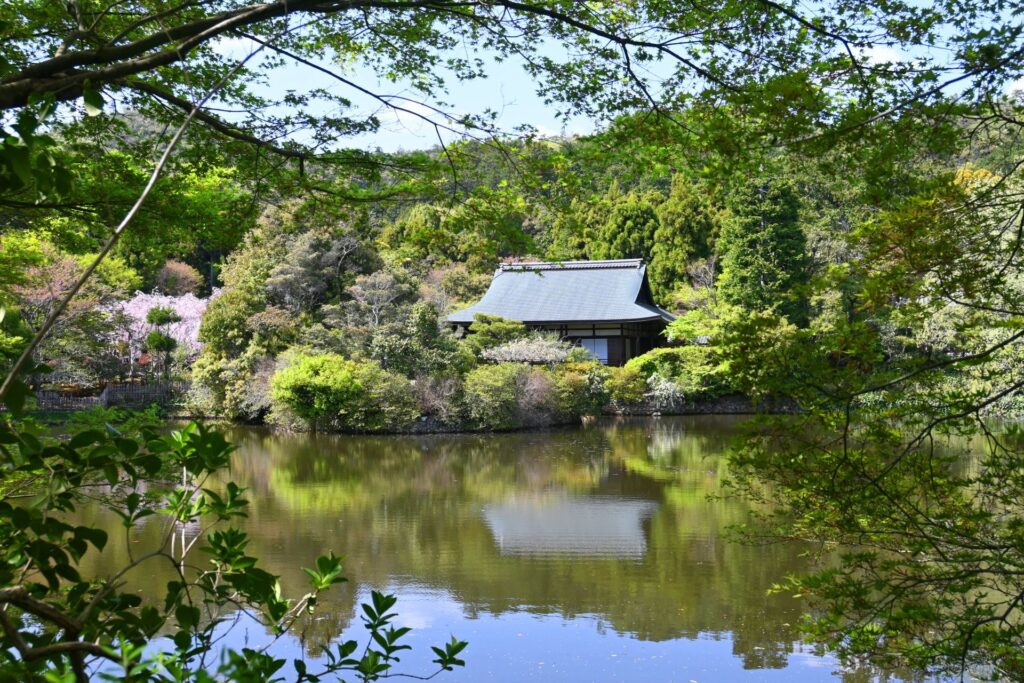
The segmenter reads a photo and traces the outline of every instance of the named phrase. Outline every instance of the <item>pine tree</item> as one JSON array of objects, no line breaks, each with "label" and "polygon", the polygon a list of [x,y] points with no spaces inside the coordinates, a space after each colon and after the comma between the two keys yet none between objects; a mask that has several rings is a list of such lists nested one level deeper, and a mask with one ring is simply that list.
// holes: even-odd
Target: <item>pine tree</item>
[{"label": "pine tree", "polygon": [[734,193],[730,199],[731,217],[725,221],[717,246],[722,266],[718,290],[723,302],[752,310],[770,310],[785,316],[793,323],[805,325],[808,317],[806,287],[809,281],[809,261],[806,249],[806,239],[799,222],[799,201],[792,187],[779,180],[757,179]]}]

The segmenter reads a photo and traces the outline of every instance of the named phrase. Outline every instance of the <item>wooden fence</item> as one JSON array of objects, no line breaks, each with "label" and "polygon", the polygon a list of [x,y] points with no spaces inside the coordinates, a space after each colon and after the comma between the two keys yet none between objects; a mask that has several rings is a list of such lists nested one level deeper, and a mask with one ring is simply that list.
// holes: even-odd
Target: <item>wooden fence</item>
[{"label": "wooden fence", "polygon": [[190,383],[181,381],[174,382],[149,384],[108,384],[98,398],[107,407],[145,408],[153,404],[164,406],[180,403],[190,390]]},{"label": "wooden fence", "polygon": [[[143,409],[155,404],[165,407],[180,403],[190,390],[190,383],[182,381],[147,384],[107,384],[99,395],[91,396],[83,396],[64,391],[52,390],[39,390],[35,392],[36,409],[43,411],[70,411],[83,410],[96,407],[117,407]],[[0,411],[5,408],[0,403]]]}]

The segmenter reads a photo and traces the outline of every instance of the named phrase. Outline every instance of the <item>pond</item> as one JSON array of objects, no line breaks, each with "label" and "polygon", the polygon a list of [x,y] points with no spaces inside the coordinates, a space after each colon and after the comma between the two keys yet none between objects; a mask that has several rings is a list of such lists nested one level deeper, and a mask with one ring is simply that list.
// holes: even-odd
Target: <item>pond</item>
[{"label": "pond", "polygon": [[[249,488],[250,515],[243,525],[253,537],[249,552],[281,577],[284,595],[301,596],[306,584],[301,568],[329,549],[344,555],[348,583],[337,588],[299,632],[275,643],[272,653],[316,659],[323,646],[340,638],[366,639],[355,608],[373,589],[396,593],[400,624],[414,628],[401,670],[416,673],[431,671],[429,646],[457,637],[469,641],[466,669],[439,677],[444,681],[780,681],[873,680],[871,671],[839,671],[837,662],[800,642],[797,626],[803,606],[790,596],[766,594],[773,581],[807,567],[798,546],[747,546],[728,541],[727,527],[748,520],[749,510],[739,501],[707,498],[720,491],[727,468],[723,457],[739,418],[706,417],[606,420],[579,428],[510,434],[371,437],[280,434],[256,428],[235,428],[231,479]],[[85,508],[86,521],[110,527],[112,542],[90,569],[103,572],[124,564],[127,550],[113,533],[118,520],[95,519],[95,512]],[[142,594],[158,600],[171,577],[150,566],[131,583]],[[270,640],[262,628],[241,622],[223,642],[254,647]],[[140,549],[157,542],[163,522],[150,518],[132,532],[131,544]]]}]

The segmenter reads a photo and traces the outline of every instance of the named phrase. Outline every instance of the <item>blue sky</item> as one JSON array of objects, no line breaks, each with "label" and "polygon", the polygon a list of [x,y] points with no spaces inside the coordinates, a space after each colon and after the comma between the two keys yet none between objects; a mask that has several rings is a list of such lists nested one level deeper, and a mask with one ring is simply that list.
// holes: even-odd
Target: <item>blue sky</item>
[{"label": "blue sky", "polygon": [[[349,138],[344,142],[345,146],[363,149],[380,149],[387,152],[430,148],[438,144],[438,133],[433,126],[416,116],[416,112],[437,121],[445,120],[426,105],[438,104],[423,99],[409,84],[382,82],[370,68],[358,65],[343,68],[341,72],[345,77],[378,94],[407,97],[414,101],[400,102],[410,112],[400,112],[388,109],[372,98],[307,66],[292,62],[271,70],[266,88],[267,93],[278,97],[289,89],[301,92],[321,88],[350,99],[355,109],[344,113],[354,118],[375,114],[383,124],[378,132]],[[453,77],[447,78],[448,92],[440,96],[443,101],[454,103],[454,109],[445,109],[456,116],[493,110],[498,113],[497,124],[501,130],[512,132],[517,126],[530,125],[542,136],[587,134],[595,131],[601,123],[584,117],[559,119],[557,105],[545,103],[537,93],[537,85],[516,60],[498,62],[486,58],[488,78],[461,83]],[[242,59],[257,46],[243,37],[220,40],[214,49],[227,57]],[[884,45],[877,45],[861,51],[861,56],[871,62],[879,63],[909,60],[911,56]],[[557,59],[563,53],[560,44],[542,45],[542,52]],[[1024,76],[1005,87],[1007,92],[1024,91]],[[663,62],[654,68],[663,76],[670,75],[672,66]],[[942,62],[948,54],[922,54],[916,56]],[[459,136],[455,131],[440,131],[446,143]],[[335,71],[340,67],[325,60],[322,65]],[[336,113],[323,108],[321,114]]]},{"label": "blue sky", "polygon": [[[537,93],[535,81],[514,61],[496,62],[488,59],[488,78],[459,83],[455,78],[448,79],[448,92],[440,97],[448,103],[457,103],[450,113],[457,115],[482,112],[489,109],[498,113],[498,127],[510,132],[518,126],[531,124],[541,135],[582,134],[591,132],[598,126],[593,120],[578,117],[564,121],[557,117],[557,107],[545,103]],[[365,115],[376,114],[381,121],[381,129],[375,133],[349,138],[346,146],[367,149],[379,148],[385,151],[424,149],[438,145],[438,134],[434,127],[411,113],[389,110],[374,99],[304,65],[292,63],[272,70],[266,90],[277,95],[290,89],[300,92],[321,88],[350,99],[357,111]],[[356,66],[342,71],[345,77],[378,94],[408,97],[432,106],[436,103],[425,100],[407,84],[382,82],[370,68]],[[246,39],[225,39],[214,48],[223,55],[234,58],[243,58],[256,46]],[[403,101],[403,107],[436,120],[444,120],[427,107]],[[446,143],[457,137],[455,133],[443,131]],[[336,65],[324,63],[325,68],[338,69]]]}]

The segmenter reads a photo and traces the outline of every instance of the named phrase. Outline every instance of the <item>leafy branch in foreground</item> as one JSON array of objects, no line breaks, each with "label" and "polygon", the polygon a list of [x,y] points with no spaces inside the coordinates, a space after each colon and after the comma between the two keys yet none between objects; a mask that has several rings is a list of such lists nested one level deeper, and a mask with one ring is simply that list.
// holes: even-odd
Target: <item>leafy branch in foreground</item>
[{"label": "leafy branch in foreground", "polygon": [[[9,412],[0,425],[0,470],[6,485],[0,495],[0,658],[5,674],[16,678],[88,681],[92,675],[129,680],[211,680],[211,673],[228,680],[269,680],[286,662],[261,651],[221,649],[218,664],[212,661],[229,612],[257,621],[281,638],[304,615],[312,613],[322,592],[341,581],[341,559],[331,554],[318,558],[307,593],[293,602],[282,598],[278,578],[257,566],[257,559],[246,554],[247,535],[229,523],[245,515],[244,492],[232,483],[219,491],[204,486],[211,474],[227,466],[231,448],[223,436],[196,423],[167,435],[146,427],[134,436],[112,428],[75,430],[64,440],[40,436],[24,416],[30,388],[21,378],[49,371],[31,362],[32,353],[136,216],[193,117],[260,48],[219,75],[177,127],[140,194],[91,262],[50,313],[3,379],[0,396]],[[61,194],[69,182],[59,162],[49,155],[50,140],[37,132],[60,92],[44,88],[19,114],[18,137],[9,136],[0,150],[0,177],[5,187]],[[106,547],[110,539],[102,529],[68,522],[85,494],[100,494],[101,506],[122,519],[129,563],[106,576],[86,576],[82,560]],[[322,673],[313,676],[297,663],[298,680],[315,680],[350,670],[366,681],[390,673],[403,631],[384,628],[393,616],[384,614],[370,623],[371,640],[359,658],[329,659]],[[127,573],[156,563],[171,567],[177,578],[168,583],[163,605],[144,604],[138,596],[124,590]],[[163,517],[159,544],[136,557],[131,547],[130,530]],[[463,644],[453,643],[437,661],[440,672],[462,663],[456,657]],[[181,485],[160,484],[160,476],[168,470],[182,472]],[[210,554],[208,564],[192,565],[188,557],[194,548]],[[101,109],[103,99],[85,90],[86,109]],[[187,527],[201,530],[191,541],[174,532]],[[169,633],[170,649],[162,651],[163,633]],[[10,64],[0,56],[0,73],[6,73]]]},{"label": "leafy branch in foreground", "polygon": [[749,388],[794,397],[804,409],[800,414],[762,420],[732,457],[734,484],[744,495],[774,504],[754,533],[813,541],[828,552],[817,574],[791,577],[777,588],[809,599],[817,608],[807,624],[808,634],[852,662],[866,657],[889,665],[953,675],[1018,680],[1024,675],[1024,488],[1024,443],[1019,426],[1004,423],[1002,416],[1018,408],[1024,386],[1024,280],[1021,276],[1020,178],[965,171],[938,179],[859,228],[850,239],[865,257],[852,265],[835,269],[816,283],[817,292],[844,291],[851,295],[848,307],[801,330],[768,312],[745,314],[726,322],[719,349],[735,376]]},{"label": "leafy branch in foreground", "polygon": [[[315,612],[323,592],[344,581],[341,558],[329,553],[304,570],[309,580],[307,592],[293,601],[282,597],[278,577],[264,570],[245,550],[250,539],[232,523],[246,514],[244,491],[231,482],[219,491],[205,486],[211,475],[227,466],[232,448],[221,434],[196,423],[166,435],[147,425],[136,434],[121,433],[114,427],[82,429],[61,440],[37,436],[21,422],[28,387],[15,379],[6,400],[11,413],[0,426],[0,456],[5,480],[26,482],[6,489],[0,499],[0,665],[10,676],[30,681],[45,674],[85,681],[98,674],[107,679],[183,681],[220,679],[229,680],[270,680],[288,661],[267,654],[272,642],[257,650],[215,649],[230,615],[242,613],[281,638],[302,618]],[[359,656],[355,640],[325,652],[321,670],[313,674],[302,660],[293,661],[297,681],[318,681],[350,671],[366,682],[391,674],[406,646],[399,642],[410,630],[393,626],[395,597],[373,592],[371,603],[362,607],[370,639]],[[133,592],[125,590],[127,573],[157,564],[172,568],[176,578],[168,583],[162,604],[146,604]],[[69,522],[85,494],[122,520],[124,539],[111,539],[103,529]],[[86,576],[81,569],[84,557],[123,540],[130,561],[106,576]],[[139,524],[161,524],[160,544],[135,555],[130,535]],[[465,664],[457,657],[466,644],[455,640],[435,650],[437,673]],[[181,484],[159,483],[168,472],[183,471]],[[192,540],[175,542],[184,527],[200,530]],[[208,563],[196,564],[191,558],[196,549],[210,556]]]}]

